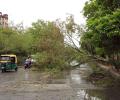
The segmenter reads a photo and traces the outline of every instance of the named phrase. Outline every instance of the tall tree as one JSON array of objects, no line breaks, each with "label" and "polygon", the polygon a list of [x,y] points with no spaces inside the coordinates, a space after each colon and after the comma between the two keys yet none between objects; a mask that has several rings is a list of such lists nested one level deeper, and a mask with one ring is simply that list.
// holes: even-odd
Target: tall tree
[{"label": "tall tree", "polygon": [[82,36],[82,40],[81,43],[83,48],[88,52],[93,55],[97,55],[103,57],[106,55],[111,59],[114,61],[112,62],[116,61],[117,58],[117,61],[119,57],[116,58],[116,56],[119,56],[120,50],[120,16],[120,1],[118,0],[91,0],[87,2],[86,3],[84,9],[84,16],[88,17],[87,18],[87,29],[86,33]]}]

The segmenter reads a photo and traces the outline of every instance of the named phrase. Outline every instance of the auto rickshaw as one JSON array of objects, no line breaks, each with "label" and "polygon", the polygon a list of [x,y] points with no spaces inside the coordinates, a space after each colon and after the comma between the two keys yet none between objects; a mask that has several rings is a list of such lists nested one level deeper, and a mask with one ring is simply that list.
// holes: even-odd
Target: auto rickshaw
[{"label": "auto rickshaw", "polygon": [[0,55],[0,67],[2,72],[6,72],[8,70],[13,70],[17,71],[18,67],[17,66],[17,56],[13,54],[3,54],[5,55]]}]

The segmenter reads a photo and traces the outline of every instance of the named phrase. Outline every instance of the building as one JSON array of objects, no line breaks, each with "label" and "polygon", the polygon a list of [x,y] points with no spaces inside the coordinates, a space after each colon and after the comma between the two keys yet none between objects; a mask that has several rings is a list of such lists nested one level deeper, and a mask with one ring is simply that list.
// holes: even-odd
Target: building
[{"label": "building", "polygon": [[8,27],[8,14],[2,14],[2,12],[0,12],[0,27],[4,28]]}]

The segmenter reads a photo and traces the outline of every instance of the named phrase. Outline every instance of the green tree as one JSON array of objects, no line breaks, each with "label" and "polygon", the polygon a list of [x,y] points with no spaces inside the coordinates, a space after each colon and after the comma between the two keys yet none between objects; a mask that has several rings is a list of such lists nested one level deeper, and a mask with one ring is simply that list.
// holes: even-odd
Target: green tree
[{"label": "green tree", "polygon": [[23,54],[28,55],[26,54],[30,52],[31,42],[32,36],[31,38],[30,34],[24,33],[22,32],[21,34],[18,30],[14,30],[13,28],[7,28],[3,29],[0,29],[0,53],[13,53],[21,55]]},{"label": "green tree", "polygon": [[116,60],[119,61],[120,45],[120,11],[120,1],[118,0],[91,0],[87,2],[86,3],[84,9],[84,16],[87,17],[87,28],[86,32],[83,35],[81,41],[82,48],[88,52],[88,53],[92,55],[96,55],[102,57],[108,56],[109,60],[116,61]]},{"label": "green tree", "polygon": [[45,68],[50,68],[52,69],[58,67],[59,69],[63,69],[64,65],[65,67],[64,51],[65,46],[64,45],[64,37],[62,32],[61,34],[61,31],[56,22],[52,22],[40,20],[36,21],[38,22],[33,23],[31,28],[29,29],[29,33],[31,33],[34,39],[33,42],[32,48],[34,53],[36,53],[36,58],[39,65],[41,68],[41,66]]}]

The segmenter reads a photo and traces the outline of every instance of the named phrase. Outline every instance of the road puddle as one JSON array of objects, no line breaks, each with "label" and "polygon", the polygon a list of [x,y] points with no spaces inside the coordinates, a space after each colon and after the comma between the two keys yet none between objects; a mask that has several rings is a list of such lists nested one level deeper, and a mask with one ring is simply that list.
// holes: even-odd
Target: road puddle
[{"label": "road puddle", "polygon": [[120,90],[119,88],[104,88],[99,86],[99,87],[94,86],[94,85],[87,81],[86,82],[86,78],[91,72],[91,68],[86,64],[81,65],[79,68],[78,68],[71,71],[69,79],[70,84],[74,92],[75,98],[75,100],[120,100],[120,94],[119,90]]}]

